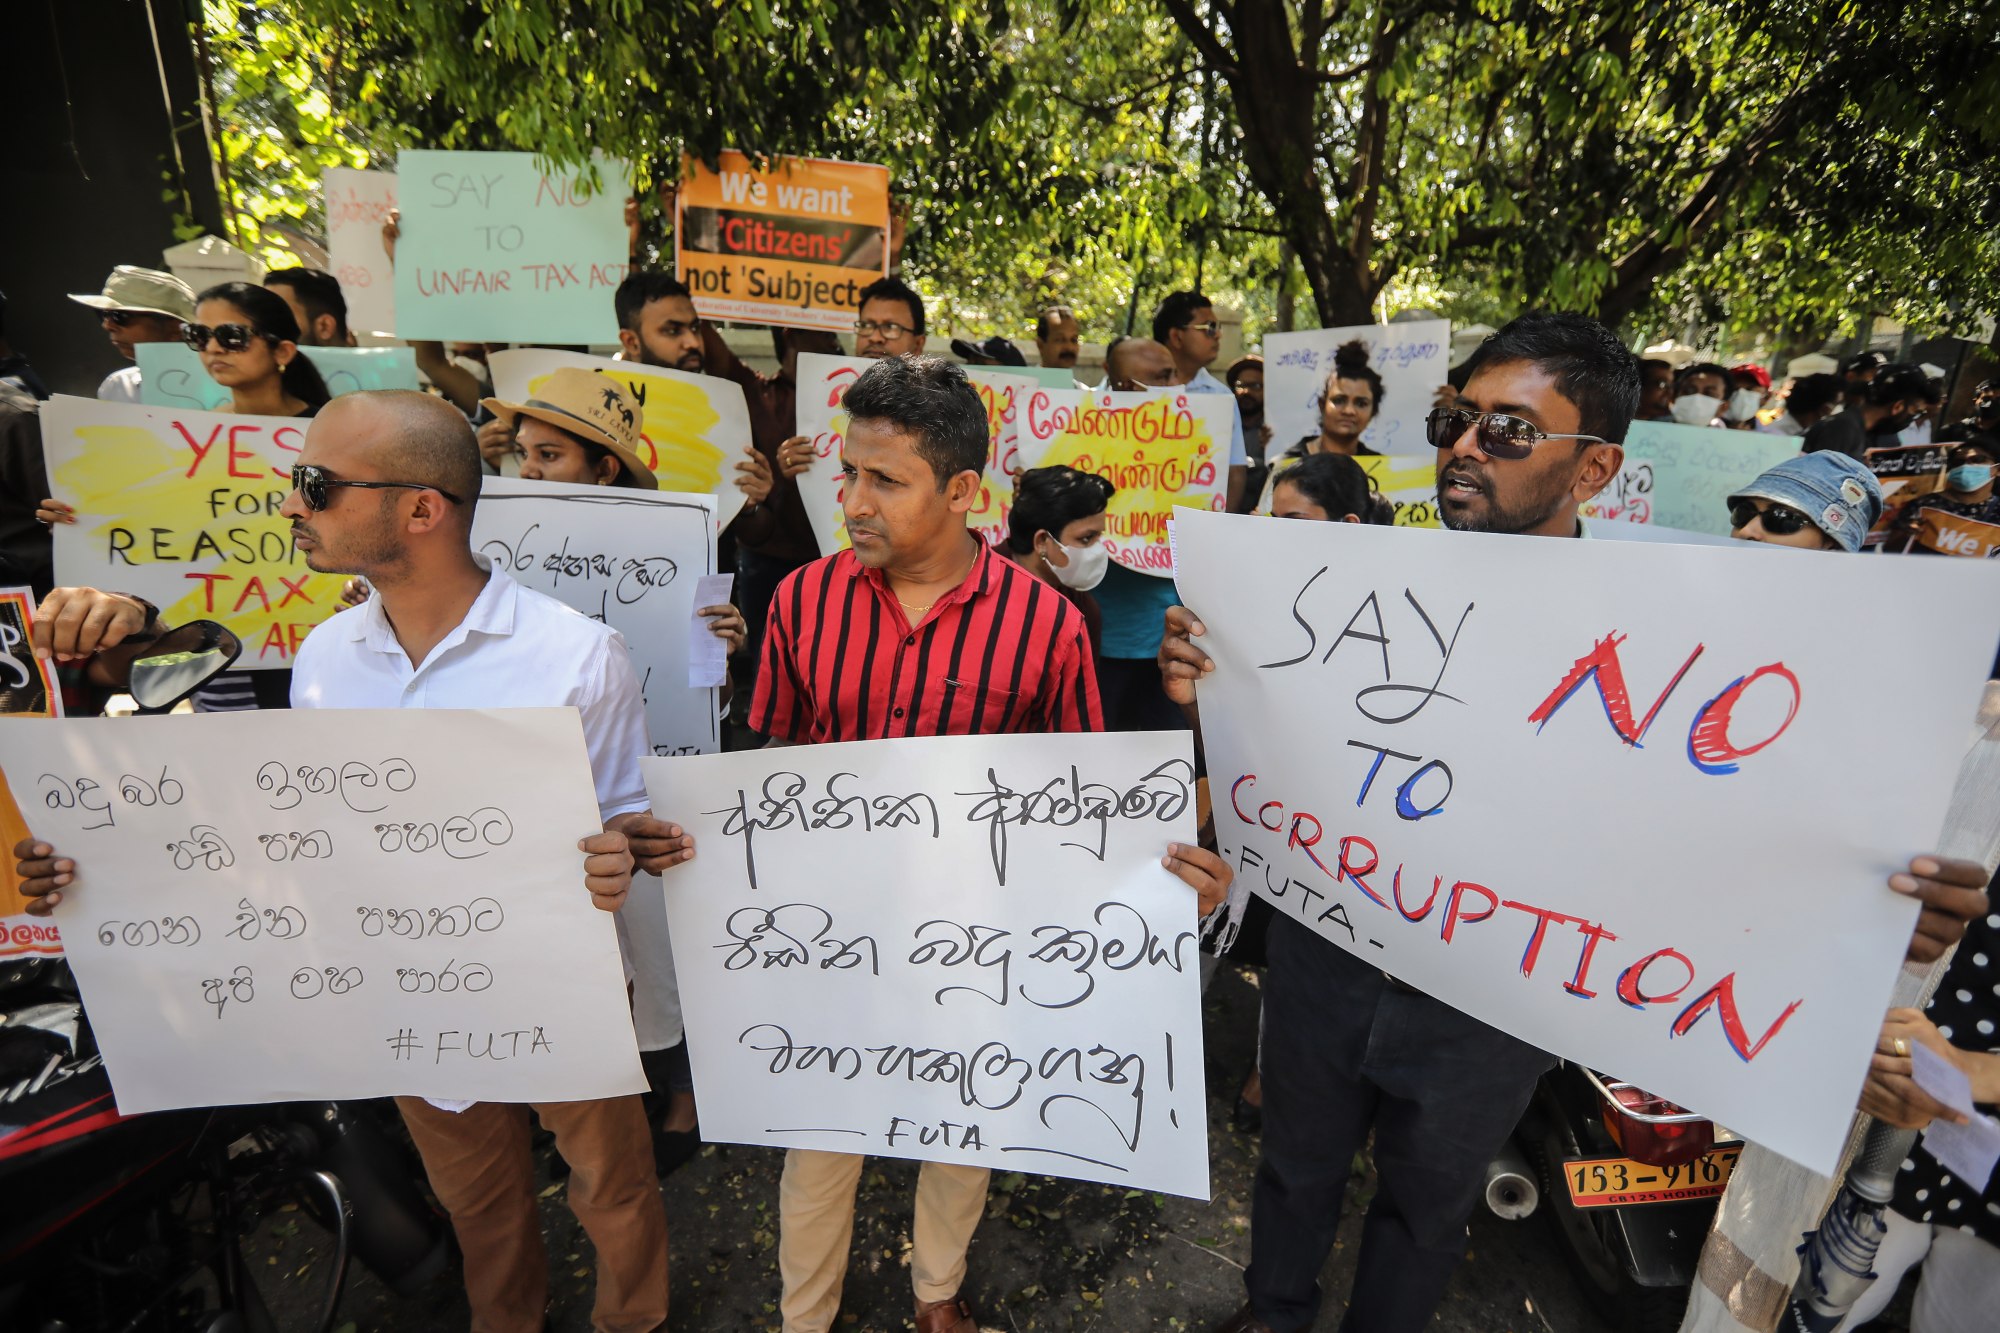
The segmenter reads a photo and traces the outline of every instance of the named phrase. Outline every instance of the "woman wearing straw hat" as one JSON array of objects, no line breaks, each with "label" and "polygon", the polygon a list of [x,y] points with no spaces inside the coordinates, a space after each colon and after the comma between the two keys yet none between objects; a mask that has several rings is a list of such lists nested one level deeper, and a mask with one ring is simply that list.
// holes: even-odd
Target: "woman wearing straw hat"
[{"label": "woman wearing straw hat", "polygon": [[[522,480],[658,490],[658,480],[639,455],[641,407],[626,388],[610,376],[579,367],[562,367],[534,386],[534,397],[516,404],[489,397],[482,404],[514,432]],[[662,1052],[642,1052],[654,1093],[668,1097],[665,1118],[655,1123],[654,1143],[657,1169],[663,1176],[690,1158],[700,1145],[696,1104],[684,1040]],[[744,620],[735,605],[726,603],[697,608],[733,656],[743,648],[746,633]],[[659,1016],[669,1029],[680,1026],[678,1013]],[[724,684],[725,707],[733,687]]]}]

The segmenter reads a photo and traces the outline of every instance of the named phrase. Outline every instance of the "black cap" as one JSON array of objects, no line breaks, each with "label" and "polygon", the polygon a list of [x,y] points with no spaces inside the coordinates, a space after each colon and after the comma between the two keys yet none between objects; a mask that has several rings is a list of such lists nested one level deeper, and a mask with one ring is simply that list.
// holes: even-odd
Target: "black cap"
[{"label": "black cap", "polygon": [[961,338],[955,338],[950,341],[950,348],[954,355],[971,364],[986,365],[1026,366],[1025,357],[1011,341],[997,334],[977,344]]}]

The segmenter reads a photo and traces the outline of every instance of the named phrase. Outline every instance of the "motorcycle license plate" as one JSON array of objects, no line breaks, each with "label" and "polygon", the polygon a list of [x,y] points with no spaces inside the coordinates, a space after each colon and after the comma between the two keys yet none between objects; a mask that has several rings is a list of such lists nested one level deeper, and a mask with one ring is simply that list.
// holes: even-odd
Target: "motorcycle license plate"
[{"label": "motorcycle license plate", "polygon": [[1579,1208],[1614,1207],[1680,1202],[1720,1197],[1742,1150],[1741,1142],[1720,1144],[1692,1163],[1661,1167],[1619,1157],[1567,1159],[1562,1168],[1572,1204]]}]

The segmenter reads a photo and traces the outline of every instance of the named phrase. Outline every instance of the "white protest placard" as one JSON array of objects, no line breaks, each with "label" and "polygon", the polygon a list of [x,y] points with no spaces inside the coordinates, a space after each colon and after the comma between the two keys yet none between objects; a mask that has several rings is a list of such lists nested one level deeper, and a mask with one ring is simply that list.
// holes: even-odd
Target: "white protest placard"
[{"label": "white protest placard", "polygon": [[537,397],[540,384],[558,368],[574,367],[606,374],[630,390],[641,409],[641,441],[636,451],[666,491],[707,493],[714,497],[720,527],[727,527],[744,505],[744,494],[736,484],[736,465],[746,460],[752,437],[745,395],[740,384],[716,377],[563,351],[523,348],[491,353],[488,359],[497,398],[522,403]]},{"label": "white protest placard", "polygon": [[382,227],[397,204],[397,175],[391,171],[327,168],[321,176],[327,227],[329,264],[347,303],[349,328],[356,333],[395,334],[393,269],[382,240]]},{"label": "white protest placard", "polygon": [[1586,521],[1665,526],[1724,537],[1731,533],[1728,499],[1769,468],[1799,453],[1797,438],[1670,423],[1634,421],[1628,429],[1623,465],[1607,486],[1579,509]]},{"label": "white protest placard", "polygon": [[1383,398],[1361,439],[1369,447],[1388,455],[1431,455],[1423,426],[1438,388],[1446,383],[1450,365],[1450,321],[1422,321],[1271,333],[1265,336],[1266,420],[1272,431],[1270,451],[1273,457],[1304,438],[1320,434],[1319,397],[1339,346],[1357,339],[1369,346],[1371,367],[1383,378]]},{"label": "white protest placard", "polygon": [[472,549],[508,571],[517,581],[619,631],[631,652],[645,704],[648,734],[653,753],[663,755],[710,753],[720,748],[718,690],[687,686],[691,625],[699,580],[716,572],[717,537],[712,496],[489,477],[484,480],[471,536]]},{"label": "white protest placard", "polygon": [[292,544],[290,521],[278,512],[290,489],[290,469],[303,445],[310,421],[140,406],[58,395],[42,408],[44,447],[52,496],[72,506],[77,520],[52,529],[57,582],[136,594],[157,605],[169,625],[205,617],[226,624],[244,644],[236,670],[289,668],[307,632],[338,610],[344,576],[311,572]]},{"label": "white protest placard", "polygon": [[628,172],[623,164],[600,158],[595,190],[579,172],[543,173],[528,152],[404,150],[398,158],[398,204],[401,216],[395,259],[395,307],[398,336],[411,339],[602,344],[617,336],[613,295],[629,268],[629,237],[623,218]]},{"label": "white protest placard", "polygon": [[[1217,666],[1197,687],[1221,852],[1276,907],[1364,960],[1515,1036],[1670,1098],[1824,1174],[1835,1167],[1918,906],[1884,881],[1934,844],[2000,626],[2000,571],[1981,562],[1858,560],[1829,555],[1282,522],[1187,512],[1176,515],[1179,590],[1207,628],[1199,642]],[[1985,608],[1926,628],[1922,642],[1856,633],[1857,607],[1901,605]],[[1888,695],[1902,701],[1892,729],[1873,723]],[[1244,569],[1288,571],[1285,578],[1243,578]]]},{"label": "white protest placard", "polygon": [[756,750],[692,759],[644,761],[652,802],[697,838],[698,857],[664,876],[676,967],[704,1133],[711,1140],[835,1150],[1035,1172],[1208,1198],[1195,894],[1160,865],[1167,841],[1191,841],[1195,820],[1193,759],[1185,732],[920,738]]},{"label": "white protest placard", "polygon": [[796,432],[812,441],[813,455],[809,468],[795,478],[821,554],[830,555],[848,547],[841,505],[841,445],[848,419],[841,405],[848,386],[874,363],[868,359],[805,353],[796,358]]},{"label": "white protest placard", "polygon": [[602,828],[578,716],[572,709],[461,711],[409,709],[300,711],[74,720],[0,729],[0,761],[37,837],[77,863],[56,915],[122,1113],[258,1102],[413,1095],[456,1100],[534,1101],[592,1099],[644,1090],[612,916],[591,906],[576,842]]}]

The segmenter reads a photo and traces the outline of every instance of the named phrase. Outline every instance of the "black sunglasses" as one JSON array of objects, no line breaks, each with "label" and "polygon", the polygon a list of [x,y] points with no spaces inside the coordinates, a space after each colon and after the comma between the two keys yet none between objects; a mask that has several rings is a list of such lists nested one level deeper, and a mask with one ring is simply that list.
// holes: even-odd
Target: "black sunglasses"
[{"label": "black sunglasses", "polygon": [[1594,435],[1545,432],[1526,419],[1505,413],[1480,413],[1462,409],[1434,409],[1426,419],[1427,439],[1434,448],[1449,449],[1471,428],[1478,426],[1477,444],[1481,452],[1495,459],[1518,460],[1529,458],[1536,444],[1548,439],[1570,439],[1609,443]]},{"label": "black sunglasses", "polygon": [[99,310],[99,319],[121,329],[129,326],[141,317],[142,312],[123,310]]},{"label": "black sunglasses", "polygon": [[258,330],[247,324],[231,322],[211,327],[203,324],[188,324],[184,335],[187,346],[198,352],[204,351],[212,339],[226,352],[242,352],[256,339],[263,338],[274,344],[280,340],[275,336]]},{"label": "black sunglasses", "polygon": [[1769,508],[1760,511],[1754,501],[1746,498],[1740,498],[1731,502],[1730,513],[1732,528],[1743,529],[1754,519],[1761,519],[1763,530],[1774,536],[1787,536],[1797,533],[1812,523],[1804,513],[1785,505],[1771,502]]},{"label": "black sunglasses", "polygon": [[322,511],[329,505],[331,489],[342,487],[369,489],[424,489],[433,490],[455,505],[462,503],[459,497],[434,484],[386,481],[378,482],[334,479],[323,468],[313,465],[295,465],[291,471],[292,486],[300,495],[309,510]]}]

